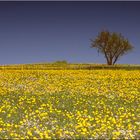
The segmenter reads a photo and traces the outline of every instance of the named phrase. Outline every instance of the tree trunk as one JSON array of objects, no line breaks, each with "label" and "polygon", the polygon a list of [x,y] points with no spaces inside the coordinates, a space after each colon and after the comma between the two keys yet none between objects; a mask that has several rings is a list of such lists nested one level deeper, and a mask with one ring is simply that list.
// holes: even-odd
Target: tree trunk
[{"label": "tree trunk", "polygon": [[108,65],[112,65],[112,62],[108,62]]},{"label": "tree trunk", "polygon": [[107,62],[108,65],[112,65],[112,58],[110,58]]}]

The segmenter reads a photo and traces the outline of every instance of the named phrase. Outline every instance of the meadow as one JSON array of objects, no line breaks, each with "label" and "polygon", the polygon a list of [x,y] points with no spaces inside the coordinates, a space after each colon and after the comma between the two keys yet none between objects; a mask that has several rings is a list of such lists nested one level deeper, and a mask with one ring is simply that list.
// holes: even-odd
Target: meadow
[{"label": "meadow", "polygon": [[133,139],[140,138],[140,70],[126,70],[122,69],[118,70],[101,70],[103,69],[95,70],[49,70],[8,70],[0,70],[0,139],[11,139],[13,138],[28,139],[78,139]]}]

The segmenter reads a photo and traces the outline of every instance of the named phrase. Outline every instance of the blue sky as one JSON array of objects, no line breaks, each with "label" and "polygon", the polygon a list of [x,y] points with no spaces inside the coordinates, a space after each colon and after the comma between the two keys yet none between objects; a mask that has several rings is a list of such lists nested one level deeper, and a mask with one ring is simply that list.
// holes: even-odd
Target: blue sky
[{"label": "blue sky", "polygon": [[80,1],[58,1],[60,2],[55,1],[49,2],[50,1],[42,2],[3,2],[1,0],[0,5],[0,64],[14,64],[27,63],[50,62],[60,60],[66,60],[73,63],[106,63],[103,54],[98,54],[96,50],[90,47],[90,38],[94,39],[98,34],[101,30],[106,29],[112,32],[122,33],[122,35],[129,39],[130,43],[136,48],[132,52],[125,56],[121,57],[118,63],[133,64],[140,64],[140,15],[140,2],[125,2],[117,1],[119,2],[89,1]]}]

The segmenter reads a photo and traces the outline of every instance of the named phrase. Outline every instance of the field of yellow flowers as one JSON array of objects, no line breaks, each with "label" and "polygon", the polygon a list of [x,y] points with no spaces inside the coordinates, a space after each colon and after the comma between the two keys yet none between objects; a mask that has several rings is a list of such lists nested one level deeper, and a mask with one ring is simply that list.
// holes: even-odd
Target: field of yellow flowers
[{"label": "field of yellow flowers", "polygon": [[124,70],[1,70],[0,73],[0,139],[12,138],[29,139],[52,139],[57,138],[64,139],[62,138],[83,139],[105,139],[103,138],[113,139],[126,138],[124,139],[140,138],[140,70],[134,70],[130,71]]}]

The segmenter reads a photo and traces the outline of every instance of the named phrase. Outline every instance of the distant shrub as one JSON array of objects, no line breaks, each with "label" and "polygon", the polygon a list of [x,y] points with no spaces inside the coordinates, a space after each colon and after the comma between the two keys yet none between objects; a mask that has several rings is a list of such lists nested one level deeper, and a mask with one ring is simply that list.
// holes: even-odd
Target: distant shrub
[{"label": "distant shrub", "polygon": [[67,65],[69,63],[65,60],[61,60],[63,61],[55,61],[54,64],[61,65]]}]

